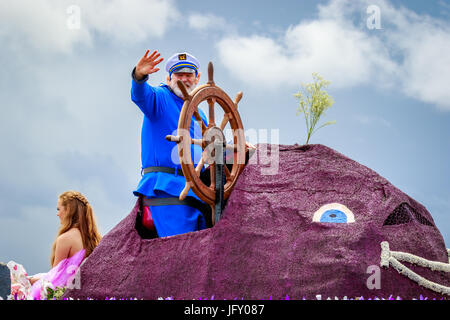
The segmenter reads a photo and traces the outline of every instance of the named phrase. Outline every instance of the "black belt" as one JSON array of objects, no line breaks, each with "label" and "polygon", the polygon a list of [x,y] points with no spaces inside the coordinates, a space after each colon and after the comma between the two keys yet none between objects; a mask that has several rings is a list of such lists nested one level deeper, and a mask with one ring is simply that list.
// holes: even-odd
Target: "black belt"
[{"label": "black belt", "polygon": [[172,174],[174,174],[178,176],[183,176],[183,173],[181,169],[179,169],[168,167],[157,166],[153,166],[151,167],[147,167],[142,169],[141,174],[144,175],[148,173],[155,172],[162,172]]},{"label": "black belt", "polygon": [[187,196],[184,200],[180,200],[178,197],[158,198],[143,198],[142,200],[144,206],[155,206],[178,205],[186,205],[194,208],[202,212],[208,226],[210,224],[211,216],[211,210],[210,206],[203,202],[193,197]]},{"label": "black belt", "polygon": [[[211,210],[210,206],[205,203],[200,201],[193,197],[188,196],[183,200],[179,200],[179,197],[159,198],[143,198],[143,204],[146,206],[154,206],[177,205],[186,205],[194,208],[200,211],[203,215],[206,221],[208,227],[212,226],[211,215]],[[171,174],[175,174],[180,176],[184,176],[182,170],[169,167],[154,166],[150,167],[142,168],[141,174],[145,175],[145,174],[153,172],[162,172]]]}]

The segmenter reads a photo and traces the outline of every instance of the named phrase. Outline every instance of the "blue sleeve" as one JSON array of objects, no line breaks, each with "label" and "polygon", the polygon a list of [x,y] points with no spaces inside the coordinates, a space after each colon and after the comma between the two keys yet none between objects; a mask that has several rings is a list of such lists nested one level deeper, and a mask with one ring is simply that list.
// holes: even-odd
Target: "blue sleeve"
[{"label": "blue sleeve", "polygon": [[151,119],[157,117],[161,112],[161,103],[159,100],[154,88],[147,83],[148,76],[145,78],[139,81],[134,78],[134,69],[132,75],[131,99],[140,109],[147,117]]},{"label": "blue sleeve", "polygon": [[204,112],[199,108],[198,108],[200,116],[202,119],[205,125],[208,126],[208,120]]}]

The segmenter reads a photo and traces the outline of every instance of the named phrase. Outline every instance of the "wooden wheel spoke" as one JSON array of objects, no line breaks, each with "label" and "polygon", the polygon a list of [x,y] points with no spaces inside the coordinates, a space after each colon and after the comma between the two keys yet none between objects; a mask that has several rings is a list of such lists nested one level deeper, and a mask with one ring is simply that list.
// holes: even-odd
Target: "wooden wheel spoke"
[{"label": "wooden wheel spoke", "polygon": [[216,190],[215,186],[216,176],[216,168],[215,164],[213,164],[209,166],[210,174],[210,187],[212,190]]},{"label": "wooden wheel spoke", "polygon": [[227,166],[225,164],[224,169],[226,177],[226,180],[227,182],[233,179],[231,179],[231,174]]},{"label": "wooden wheel spoke", "polygon": [[183,189],[181,193],[180,192],[179,200],[184,200],[186,197],[191,187],[191,182],[186,182],[185,188]]},{"label": "wooden wheel spoke", "polygon": [[242,92],[238,92],[235,98],[234,103],[236,109],[237,109],[239,101],[242,99],[243,94]]},{"label": "wooden wheel spoke", "polygon": [[203,135],[207,128],[200,115],[198,111],[198,109],[197,108],[194,112],[194,116],[197,121],[198,125],[200,126],[202,131],[202,135]]},{"label": "wooden wheel spoke", "polygon": [[205,150],[202,154],[202,156],[200,160],[195,169],[195,171],[198,177],[200,175],[201,171],[201,170],[203,167],[206,159],[204,153],[205,155]]},{"label": "wooden wheel spoke", "polygon": [[214,98],[209,98],[211,99],[207,99],[207,101],[209,106],[209,110],[208,127],[216,126],[215,125],[215,113],[214,106],[216,102],[216,99]]},{"label": "wooden wheel spoke", "polygon": [[[223,130],[232,117],[232,115],[230,114],[225,114],[220,126],[220,129]],[[241,93],[240,91],[236,96],[234,101],[234,105],[237,111],[239,101],[240,101],[243,95],[242,91]]]},{"label": "wooden wheel spoke", "polygon": [[178,80],[177,83],[177,85],[181,91],[185,99],[186,100],[190,101],[192,98],[187,91],[186,87],[185,86],[182,81]]},{"label": "wooden wheel spoke", "polygon": [[223,131],[229,120],[229,116],[226,114],[225,114],[220,125],[220,129]]},{"label": "wooden wheel spoke", "polygon": [[203,145],[203,140],[201,139],[192,139],[191,137],[191,144],[193,144],[201,146]]}]

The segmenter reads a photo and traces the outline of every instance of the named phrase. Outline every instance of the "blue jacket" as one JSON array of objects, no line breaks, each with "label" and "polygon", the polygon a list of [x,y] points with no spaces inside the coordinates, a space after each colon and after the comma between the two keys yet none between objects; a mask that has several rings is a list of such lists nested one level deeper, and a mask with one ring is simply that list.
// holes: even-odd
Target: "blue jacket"
[{"label": "blue jacket", "polygon": [[[166,135],[176,135],[180,113],[184,102],[185,101],[175,95],[167,85],[162,84],[158,87],[151,86],[146,82],[147,78],[137,82],[133,77],[131,91],[131,99],[140,109],[144,115],[141,136],[141,156],[142,168],[153,166],[161,166],[181,169],[177,146],[175,142],[170,142],[165,139]],[[137,188],[133,193],[137,196],[142,194],[148,197],[158,197],[158,195],[166,193],[174,196],[178,196],[184,188],[186,181],[184,177],[173,174],[158,172],[143,174]],[[191,138],[201,139],[201,130],[193,117],[190,130]],[[197,145],[192,145],[191,150],[194,166],[199,162],[202,151],[201,147]],[[199,113],[205,124],[207,124],[207,118],[200,108]],[[199,199],[191,189],[187,195]]]}]

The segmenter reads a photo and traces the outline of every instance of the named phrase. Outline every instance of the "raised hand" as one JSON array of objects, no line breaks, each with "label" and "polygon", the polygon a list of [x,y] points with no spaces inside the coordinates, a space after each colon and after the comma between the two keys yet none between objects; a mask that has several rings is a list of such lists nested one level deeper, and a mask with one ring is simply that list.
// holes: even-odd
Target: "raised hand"
[{"label": "raised hand", "polygon": [[156,67],[162,60],[163,62],[163,58],[159,58],[160,56],[160,52],[159,54],[156,50],[149,56],[148,57],[149,51],[148,49],[145,54],[139,61],[136,66],[135,73],[135,77],[139,80],[143,79],[146,75],[154,73],[160,70],[160,69]]}]

